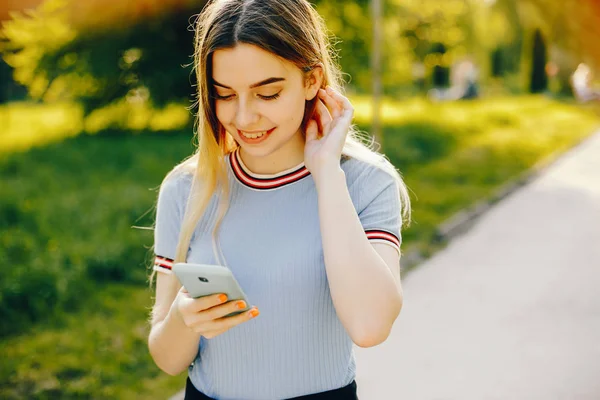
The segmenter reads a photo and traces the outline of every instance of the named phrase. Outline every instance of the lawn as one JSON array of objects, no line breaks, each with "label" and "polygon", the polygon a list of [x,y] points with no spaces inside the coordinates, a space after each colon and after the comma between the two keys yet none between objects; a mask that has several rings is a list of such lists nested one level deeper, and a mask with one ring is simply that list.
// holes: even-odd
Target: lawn
[{"label": "lawn", "polygon": [[172,377],[163,373],[154,365],[148,353],[146,342],[148,330],[145,318],[149,310],[151,293],[149,289],[139,285],[112,283],[100,285],[79,294],[81,305],[77,312],[59,313],[55,319],[38,324],[25,334],[8,338],[0,342],[0,353],[3,359],[0,365],[0,398],[7,400],[31,399],[165,399],[180,389],[184,383],[184,376]]},{"label": "lawn", "polygon": [[[192,151],[191,136],[186,133],[152,133],[150,124],[145,134],[126,137],[78,134],[82,129],[97,126],[102,117],[84,121],[76,105],[38,106],[15,104],[0,108],[0,175],[2,191],[0,198],[0,256],[11,264],[0,277],[0,350],[3,360],[0,366],[0,399],[165,398],[183,386],[184,376],[169,377],[154,366],[146,350],[147,316],[152,297],[146,282],[151,257],[152,232],[142,227],[151,227],[157,186],[168,169]],[[600,123],[595,111],[537,96],[525,96],[439,104],[420,99],[383,103],[385,153],[402,172],[413,198],[413,225],[404,232],[404,251],[417,248],[426,253],[432,251],[436,227],[459,210],[486,197],[504,183],[550,155],[566,150],[593,132]],[[358,126],[368,131],[369,106],[366,98],[353,98]]]}]

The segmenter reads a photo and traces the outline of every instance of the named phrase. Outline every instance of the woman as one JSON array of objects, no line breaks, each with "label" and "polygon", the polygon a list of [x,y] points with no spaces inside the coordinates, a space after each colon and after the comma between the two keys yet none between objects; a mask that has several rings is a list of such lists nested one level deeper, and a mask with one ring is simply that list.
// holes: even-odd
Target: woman
[{"label": "woman", "polygon": [[[340,92],[340,72],[332,61],[322,20],[306,0],[225,0],[208,3],[196,23],[195,64],[198,86],[198,151],[173,169],[164,180],[158,197],[155,236],[157,282],[149,344],[150,353],[161,370],[174,375],[188,369],[186,399],[356,399],[355,368],[352,346],[373,347],[386,339],[403,303],[399,267],[402,219],[409,220],[410,206],[406,188],[394,167],[382,156],[362,145],[352,125],[353,107]],[[246,305],[219,295],[192,299],[170,271],[173,262],[217,264],[230,268],[254,305],[249,311],[230,317],[223,317]]]}]

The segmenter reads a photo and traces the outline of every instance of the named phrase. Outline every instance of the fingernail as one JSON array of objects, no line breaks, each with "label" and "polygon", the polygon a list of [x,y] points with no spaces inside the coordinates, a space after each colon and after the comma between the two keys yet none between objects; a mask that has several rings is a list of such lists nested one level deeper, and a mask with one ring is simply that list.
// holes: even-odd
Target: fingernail
[{"label": "fingernail", "polygon": [[219,297],[220,302],[222,303],[226,301],[227,301],[227,296],[225,294],[221,294]]},{"label": "fingernail", "polygon": [[258,310],[259,309],[252,309],[250,312],[251,317],[253,318],[259,315],[260,314]]},{"label": "fingernail", "polygon": [[240,301],[236,303],[237,308],[240,309],[244,309],[246,307],[246,303],[244,301]]}]

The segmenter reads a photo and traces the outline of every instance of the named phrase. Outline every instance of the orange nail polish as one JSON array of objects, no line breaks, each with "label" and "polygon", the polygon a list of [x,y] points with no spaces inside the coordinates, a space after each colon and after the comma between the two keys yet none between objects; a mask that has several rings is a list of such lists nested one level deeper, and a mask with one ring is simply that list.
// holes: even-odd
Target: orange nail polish
[{"label": "orange nail polish", "polygon": [[227,301],[227,296],[225,294],[221,294],[219,297],[219,299],[222,303],[226,301]]},{"label": "orange nail polish", "polygon": [[237,308],[240,309],[244,309],[246,307],[246,303],[244,301],[240,301],[236,303]]},{"label": "orange nail polish", "polygon": [[251,317],[253,318],[259,315],[260,314],[258,310],[259,309],[252,309],[250,312]]}]

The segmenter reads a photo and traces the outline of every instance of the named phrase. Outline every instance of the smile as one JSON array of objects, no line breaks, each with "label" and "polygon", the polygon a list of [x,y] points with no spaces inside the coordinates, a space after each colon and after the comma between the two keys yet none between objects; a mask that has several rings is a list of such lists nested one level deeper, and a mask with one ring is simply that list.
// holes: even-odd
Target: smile
[{"label": "smile", "polygon": [[248,138],[254,139],[259,138],[266,134],[267,132],[268,131],[263,131],[256,133],[248,133],[241,131],[240,131],[242,135]]},{"label": "smile", "polygon": [[276,128],[272,128],[264,131],[246,132],[238,130],[238,134],[243,141],[250,144],[256,144],[261,142],[267,138]]}]

